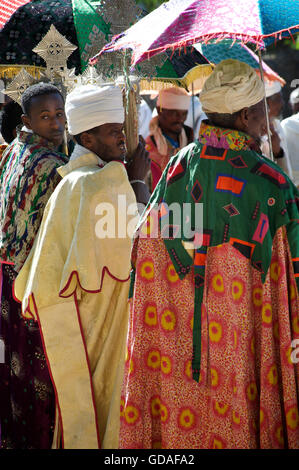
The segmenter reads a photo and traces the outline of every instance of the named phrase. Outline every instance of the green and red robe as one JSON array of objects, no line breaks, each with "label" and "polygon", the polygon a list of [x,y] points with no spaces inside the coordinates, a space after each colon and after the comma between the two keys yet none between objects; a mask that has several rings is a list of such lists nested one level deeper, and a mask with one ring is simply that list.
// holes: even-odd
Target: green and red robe
[{"label": "green and red robe", "polygon": [[[253,141],[243,133],[202,124],[198,142],[188,146],[171,159],[149,203],[134,244],[132,257],[131,308],[127,348],[127,357],[122,394],[120,448],[299,448],[298,386],[299,372],[295,340],[299,338],[299,299],[298,295],[299,273],[299,193],[287,176],[274,164],[255,151]],[[182,214],[178,222],[168,210],[173,203],[190,203],[191,212]],[[196,225],[196,203],[203,203],[202,227]],[[202,244],[196,242],[202,229]]]}]

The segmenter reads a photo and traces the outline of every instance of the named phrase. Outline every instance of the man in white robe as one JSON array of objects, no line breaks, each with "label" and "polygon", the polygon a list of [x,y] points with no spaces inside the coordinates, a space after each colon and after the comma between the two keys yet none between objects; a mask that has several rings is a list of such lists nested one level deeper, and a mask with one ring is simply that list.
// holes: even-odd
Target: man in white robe
[{"label": "man in white robe", "polygon": [[116,87],[99,88],[91,85],[87,85],[74,90],[66,99],[66,113],[69,131],[77,143],[69,162],[58,170],[62,180],[47,204],[39,233],[32,250],[15,283],[15,295],[22,303],[23,316],[36,319],[39,323],[48,364],[56,396],[57,419],[53,447],[74,449],[81,448],[118,448],[120,392],[127,326],[127,304],[130,270],[131,236],[138,218],[137,201],[146,203],[148,196],[143,180],[149,169],[149,159],[141,143],[128,165],[124,164],[126,149],[123,127],[124,115],[121,90]]}]

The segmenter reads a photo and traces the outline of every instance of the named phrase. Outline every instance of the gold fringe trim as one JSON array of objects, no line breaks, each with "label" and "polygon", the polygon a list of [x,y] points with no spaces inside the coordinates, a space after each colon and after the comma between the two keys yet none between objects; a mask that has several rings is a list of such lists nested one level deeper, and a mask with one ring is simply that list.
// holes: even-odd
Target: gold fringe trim
[{"label": "gold fringe trim", "polygon": [[9,79],[13,79],[23,68],[30,74],[35,78],[39,79],[40,77],[40,72],[45,71],[45,67],[34,66],[30,65],[16,65],[2,64],[4,65],[0,65],[0,78]]},{"label": "gold fringe trim", "polygon": [[208,65],[198,65],[194,67],[186,73],[184,77],[178,78],[165,78],[161,77],[148,80],[144,79],[140,80],[140,93],[158,92],[161,90],[175,86],[185,88],[187,91],[197,93],[201,90],[205,81],[210,75],[214,68],[214,64]]}]

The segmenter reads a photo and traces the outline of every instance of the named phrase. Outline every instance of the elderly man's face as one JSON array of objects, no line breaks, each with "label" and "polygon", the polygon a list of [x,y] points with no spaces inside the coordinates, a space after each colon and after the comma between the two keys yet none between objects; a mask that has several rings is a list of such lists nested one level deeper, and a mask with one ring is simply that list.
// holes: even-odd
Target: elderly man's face
[{"label": "elderly man's face", "polygon": [[187,117],[187,111],[183,110],[178,110],[162,109],[157,107],[159,123],[160,128],[167,134],[173,134],[178,135],[181,131],[184,123]]},{"label": "elderly man's face", "polygon": [[125,141],[124,128],[123,124],[115,123],[108,123],[95,128],[90,132],[84,132],[82,137],[81,137],[83,145],[97,155],[103,160],[107,162],[115,160],[124,160],[127,150]]},{"label": "elderly man's face", "polygon": [[264,102],[263,100],[247,109],[247,128],[246,132],[253,138],[258,140],[261,136],[265,134],[266,126],[266,116]]}]

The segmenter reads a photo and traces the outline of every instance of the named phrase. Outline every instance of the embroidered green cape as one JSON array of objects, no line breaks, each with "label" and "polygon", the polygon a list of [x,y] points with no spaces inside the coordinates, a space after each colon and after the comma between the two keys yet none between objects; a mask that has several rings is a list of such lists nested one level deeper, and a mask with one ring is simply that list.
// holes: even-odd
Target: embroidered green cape
[{"label": "embroidered green cape", "polygon": [[[181,280],[192,268],[194,271],[195,291],[193,338],[193,378],[199,380],[201,345],[201,307],[204,288],[206,255],[209,247],[229,243],[246,257],[261,274],[263,283],[270,265],[273,239],[279,227],[285,226],[291,253],[295,276],[299,290],[299,191],[278,166],[253,149],[257,146],[247,134],[233,130],[223,129],[203,123],[200,131],[199,140],[183,149],[170,160],[152,196],[139,224],[139,228],[150,214],[157,214],[159,229],[169,255]],[[188,244],[195,250],[193,259],[187,251]],[[179,219],[175,210],[176,203],[181,208]],[[130,293],[134,286],[134,270],[133,268]],[[202,218],[199,208],[202,203]]]}]

